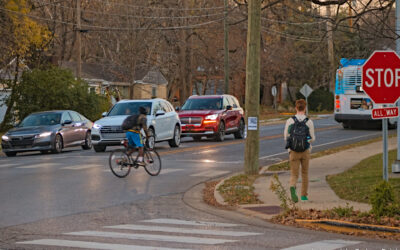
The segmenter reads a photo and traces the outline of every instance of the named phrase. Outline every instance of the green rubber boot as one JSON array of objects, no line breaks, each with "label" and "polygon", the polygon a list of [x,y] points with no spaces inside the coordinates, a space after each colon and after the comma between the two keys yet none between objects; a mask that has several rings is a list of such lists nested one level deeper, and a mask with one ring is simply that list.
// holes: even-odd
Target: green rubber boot
[{"label": "green rubber boot", "polygon": [[298,201],[298,197],[296,193],[296,189],[293,185],[292,187],[290,187],[291,198],[293,202],[297,203]]},{"label": "green rubber boot", "polygon": [[308,197],[306,196],[301,196],[301,201],[308,201]]}]

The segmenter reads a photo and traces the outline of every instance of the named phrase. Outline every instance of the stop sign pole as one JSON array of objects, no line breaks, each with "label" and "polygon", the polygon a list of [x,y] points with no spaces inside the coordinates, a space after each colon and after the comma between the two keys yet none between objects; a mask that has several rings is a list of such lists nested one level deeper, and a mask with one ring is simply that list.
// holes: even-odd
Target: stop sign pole
[{"label": "stop sign pole", "polygon": [[[375,51],[365,63],[362,68],[362,87],[366,94],[371,98],[374,103],[383,105],[384,107],[389,104],[395,104],[400,96],[400,57],[393,51]],[[383,146],[383,179],[388,181],[388,147],[387,143],[388,127],[388,122],[387,118],[383,118],[382,124]]]}]

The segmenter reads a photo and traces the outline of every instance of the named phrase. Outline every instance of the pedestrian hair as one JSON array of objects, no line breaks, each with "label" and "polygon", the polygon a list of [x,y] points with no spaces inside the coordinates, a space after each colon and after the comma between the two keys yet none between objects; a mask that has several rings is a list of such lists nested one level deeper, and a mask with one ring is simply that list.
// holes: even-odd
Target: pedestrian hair
[{"label": "pedestrian hair", "polygon": [[306,108],[306,101],[303,99],[298,99],[300,100],[296,100],[295,106],[298,111],[304,111]]}]

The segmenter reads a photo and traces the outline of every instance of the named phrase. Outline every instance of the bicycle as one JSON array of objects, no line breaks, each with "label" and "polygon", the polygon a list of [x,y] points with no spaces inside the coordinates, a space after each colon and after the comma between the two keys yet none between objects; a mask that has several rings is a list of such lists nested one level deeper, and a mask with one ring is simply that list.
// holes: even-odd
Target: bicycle
[{"label": "bicycle", "polygon": [[[109,165],[111,170],[114,175],[120,178],[124,178],[130,173],[131,167],[138,169],[140,165],[138,163],[138,159],[139,155],[137,150],[136,150],[130,154],[128,154],[129,147],[127,138],[120,143],[124,146],[124,149],[117,149],[111,152],[109,159]],[[161,160],[159,155],[154,149],[150,149],[146,146],[144,146],[144,164],[145,162],[144,168],[148,174],[152,176],[156,176],[160,173],[161,169]]]}]

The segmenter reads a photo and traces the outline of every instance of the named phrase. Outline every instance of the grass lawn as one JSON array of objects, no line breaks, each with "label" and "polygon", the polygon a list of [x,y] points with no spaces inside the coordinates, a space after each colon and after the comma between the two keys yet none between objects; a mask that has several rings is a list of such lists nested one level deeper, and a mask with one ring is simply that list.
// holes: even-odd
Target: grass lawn
[{"label": "grass lawn", "polygon": [[[383,164],[382,161],[382,153],[365,159],[350,169],[342,173],[336,175],[328,176],[327,181],[338,196],[343,199],[367,203],[369,202],[371,191],[373,187],[382,181]],[[396,197],[400,200],[400,177],[395,179],[389,179],[389,183],[394,187]],[[391,172],[391,165],[396,158],[397,150],[389,151],[389,175]]]}]

